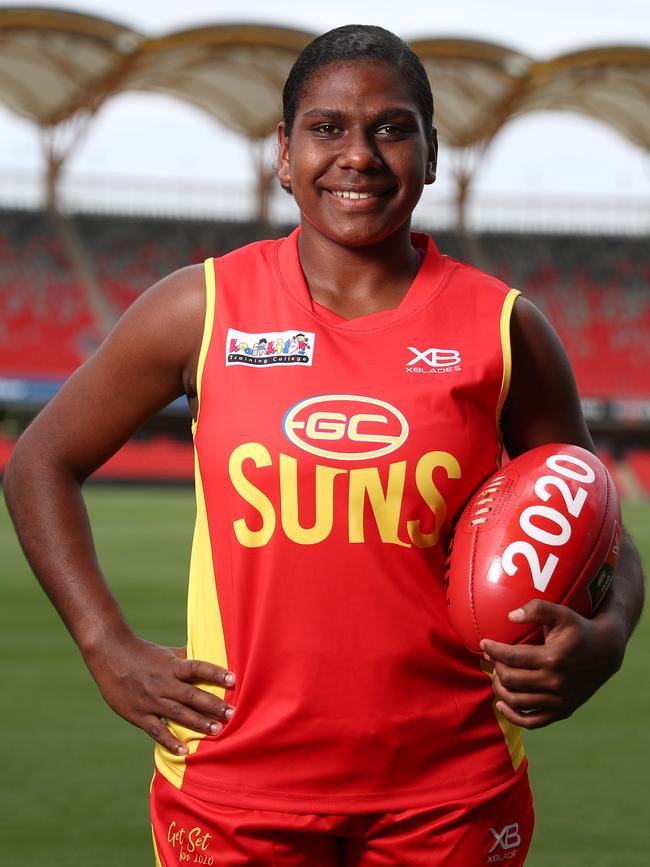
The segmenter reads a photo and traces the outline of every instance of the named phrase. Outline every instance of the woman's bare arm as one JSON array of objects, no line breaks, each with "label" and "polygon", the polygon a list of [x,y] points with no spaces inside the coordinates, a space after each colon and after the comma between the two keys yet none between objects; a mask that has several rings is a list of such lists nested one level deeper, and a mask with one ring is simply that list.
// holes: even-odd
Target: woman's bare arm
[{"label": "woman's bare arm", "polygon": [[[494,684],[501,712],[512,722],[525,728],[536,728],[568,716],[591,696],[622,664],[625,648],[642,611],[644,594],[643,577],[638,554],[630,537],[624,532],[622,548],[613,583],[604,601],[593,618],[589,621],[564,606],[536,600],[510,615],[514,620],[544,624],[545,642],[539,646],[511,646],[488,640],[484,642],[485,655],[495,664]],[[515,304],[512,325],[513,374],[510,392],[502,419],[505,444],[510,458],[544,443],[572,443],[594,451],[594,446],[583,417],[572,372],[564,349],[549,323],[530,302],[520,297]]]},{"label": "woman's bare arm", "polygon": [[194,685],[198,682],[232,688],[234,676],[214,664],[184,659],[184,651],[151,644],[133,634],[111,592],[97,562],[89,521],[80,488],[85,479],[111,456],[151,416],[181,394],[187,394],[196,411],[194,380],[203,326],[205,303],[201,267],[191,267],[175,273],[157,284],[133,304],[98,351],[68,381],[19,439],[5,472],[4,493],[23,548],[35,574],[70,631],[107,702],[117,712],[171,750],[182,754],[186,749],[160,720],[171,719],[197,731],[217,733],[226,719],[227,703]]}]

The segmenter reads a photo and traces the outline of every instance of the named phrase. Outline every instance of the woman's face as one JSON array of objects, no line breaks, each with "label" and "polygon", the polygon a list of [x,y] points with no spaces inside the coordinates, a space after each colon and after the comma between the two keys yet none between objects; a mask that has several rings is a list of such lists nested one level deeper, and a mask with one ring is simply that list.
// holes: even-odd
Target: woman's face
[{"label": "woman's face", "polygon": [[285,133],[284,124],[280,124],[278,176],[284,186],[290,185],[304,221],[325,237],[347,246],[364,246],[380,242],[408,222],[425,184],[435,181],[436,145],[432,130],[426,130],[420,107],[397,69],[388,63],[372,60],[329,63],[312,75],[297,106],[294,124],[289,138]]}]

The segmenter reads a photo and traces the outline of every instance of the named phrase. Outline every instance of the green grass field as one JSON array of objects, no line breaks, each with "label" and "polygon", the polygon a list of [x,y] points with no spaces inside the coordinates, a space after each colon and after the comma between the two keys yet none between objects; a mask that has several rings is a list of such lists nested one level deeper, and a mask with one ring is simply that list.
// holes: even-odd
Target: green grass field
[{"label": "green grass field", "polygon": [[[141,867],[152,864],[148,818],[148,789],[152,767],[152,751],[147,737],[115,716],[103,703],[72,642],[28,570],[11,531],[4,503],[0,508],[0,542],[3,597],[0,638],[3,664],[2,767],[4,773],[0,809],[3,821],[0,861],[4,867]],[[537,827],[528,867],[640,867],[647,864],[650,841],[647,800],[650,760],[647,740],[650,706],[645,666],[650,650],[650,628],[646,619],[639,627],[631,643],[623,670],[571,719],[526,737],[536,801]],[[89,488],[87,492],[101,561],[132,624],[149,640],[182,645],[185,631],[184,612],[187,567],[193,518],[193,495],[188,489]],[[650,505],[631,504],[625,509],[626,519],[650,571]]]}]

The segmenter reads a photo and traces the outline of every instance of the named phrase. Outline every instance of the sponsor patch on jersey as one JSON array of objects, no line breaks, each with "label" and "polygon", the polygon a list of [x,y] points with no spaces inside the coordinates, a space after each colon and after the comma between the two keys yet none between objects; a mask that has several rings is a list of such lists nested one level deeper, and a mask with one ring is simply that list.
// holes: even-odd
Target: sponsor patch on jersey
[{"label": "sponsor patch on jersey", "polygon": [[367,460],[386,455],[398,449],[408,437],[409,426],[402,412],[386,401],[359,395],[333,394],[316,396],[304,399],[290,408],[283,419],[283,429],[286,436],[297,447],[319,457],[336,460]]},{"label": "sponsor patch on jersey", "polygon": [[240,364],[265,367],[280,365],[300,365],[311,366],[314,350],[315,334],[297,329],[282,331],[269,330],[263,333],[250,333],[228,328],[225,351],[225,366]]},{"label": "sponsor patch on jersey", "polygon": [[406,362],[405,373],[418,373],[437,374],[453,372],[457,372],[462,369],[460,352],[455,349],[428,348],[422,351],[415,347],[409,346],[408,349],[414,356]]}]

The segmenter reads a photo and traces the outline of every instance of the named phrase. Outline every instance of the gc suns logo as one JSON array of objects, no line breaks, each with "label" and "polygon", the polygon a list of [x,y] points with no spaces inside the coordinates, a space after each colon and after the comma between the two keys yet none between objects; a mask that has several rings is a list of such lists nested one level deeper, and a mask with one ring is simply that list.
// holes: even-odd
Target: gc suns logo
[{"label": "gc suns logo", "polygon": [[302,400],[290,408],[283,419],[283,429],[286,436],[295,446],[314,455],[332,460],[363,461],[384,456],[398,449],[407,439],[409,432],[408,423],[402,412],[386,401],[359,395],[335,394],[316,396]]},{"label": "gc suns logo", "polygon": [[408,349],[414,356],[406,363],[405,372],[410,373],[440,374],[442,373],[457,372],[461,370],[461,358],[459,350],[451,349],[429,348],[423,351],[409,345]]}]

